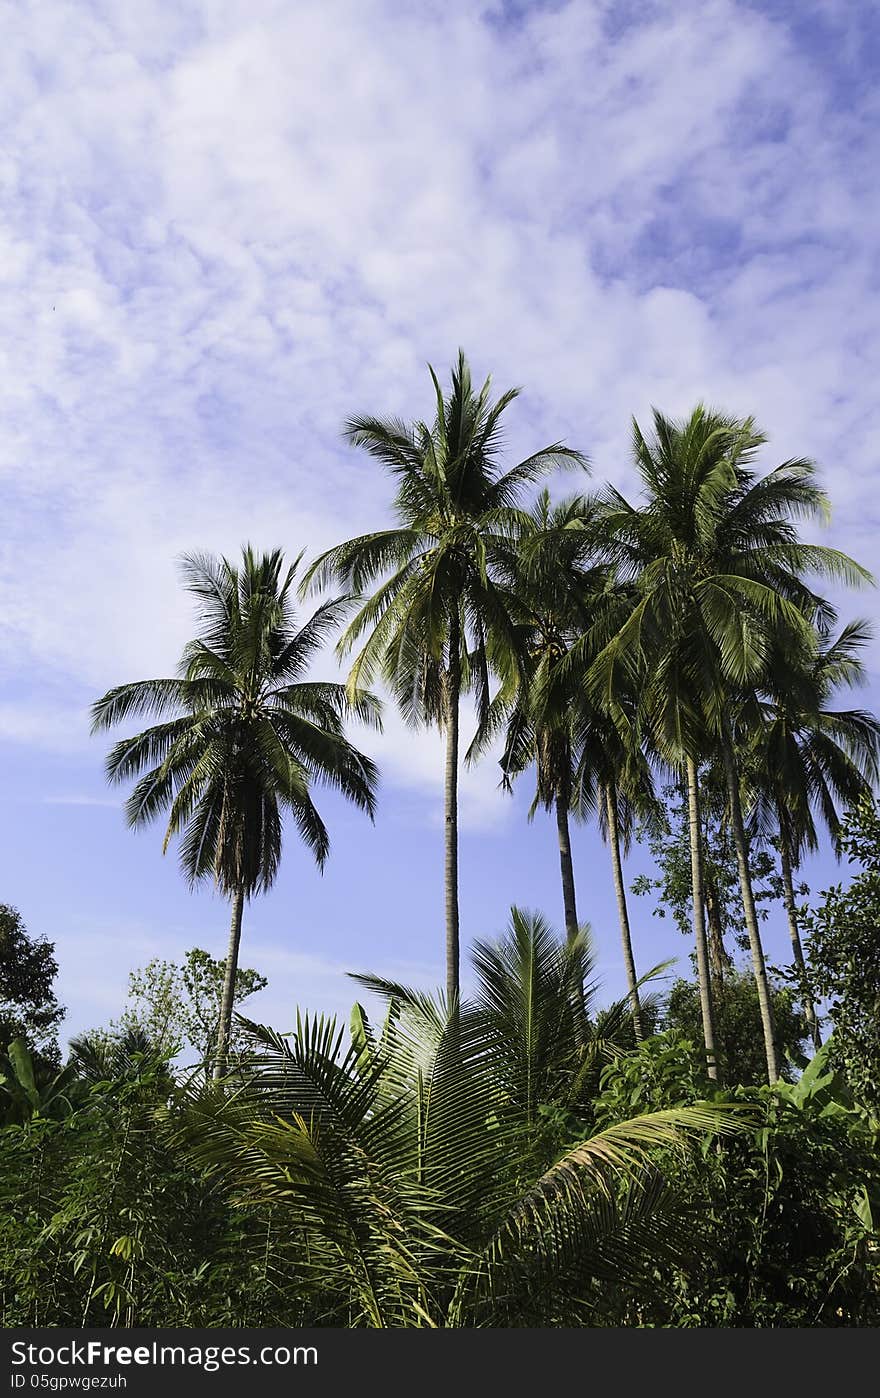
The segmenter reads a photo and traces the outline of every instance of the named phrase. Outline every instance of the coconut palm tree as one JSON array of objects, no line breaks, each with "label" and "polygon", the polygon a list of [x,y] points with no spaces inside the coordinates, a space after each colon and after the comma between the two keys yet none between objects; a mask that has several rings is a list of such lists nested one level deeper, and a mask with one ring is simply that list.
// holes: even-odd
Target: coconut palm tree
[{"label": "coconut palm tree", "polygon": [[761,833],[775,835],[779,850],[785,904],[794,962],[802,982],[805,1014],[816,1049],[822,1044],[801,941],[792,876],[806,851],[819,848],[815,814],[820,816],[836,845],[841,826],[840,811],[850,809],[871,792],[877,781],[880,752],[880,722],[865,710],[840,710],[829,707],[838,689],[863,684],[866,678],[860,652],[873,634],[869,623],[855,620],[844,627],[836,639],[822,638],[815,653],[780,647],[768,672],[765,696],[759,698],[748,758],[747,781],[751,786],[756,826]]},{"label": "coconut palm tree", "polygon": [[138,713],[161,721],[112,747],[106,762],[107,778],[116,783],[138,778],[125,808],[129,826],[139,827],[169,812],[163,850],[179,835],[181,866],[190,885],[209,877],[233,905],[213,1075],[224,1075],[245,901],[274,882],[282,851],[282,819],[287,815],[322,869],[329,851],[329,835],[311,797],[314,781],[334,787],[373,818],[377,769],[346,739],[342,725],[347,716],[378,724],[379,704],[367,691],[305,678],[315,653],[339,622],[344,606],[329,600],[300,626],[292,608],[297,562],[285,571],[280,550],[258,555],[248,546],[239,565],[201,553],[184,556],[182,568],[186,588],[199,600],[200,633],[185,646],[176,677],[131,682],[111,689],[92,708],[92,732],[102,731]]},{"label": "coconut palm tree", "polygon": [[583,521],[589,516],[589,498],[578,494],[554,505],[546,488],[529,509],[521,511],[508,545],[499,555],[499,573],[510,599],[516,630],[517,665],[501,665],[506,677],[468,751],[468,761],[476,760],[503,729],[504,744],[500,762],[503,786],[510,791],[515,778],[534,766],[537,789],[528,814],[531,821],[539,807],[554,813],[558,842],[566,935],[572,944],[578,939],[579,929],[570,827],[578,738],[578,718],[572,701],[578,698],[576,687],[555,684],[552,677],[574,640],[590,625],[592,609],[602,604],[608,569],[592,566]]},{"label": "coconut palm tree", "polygon": [[521,664],[510,668],[508,682],[494,698],[487,721],[468,753],[479,754],[505,721],[505,742],[501,760],[504,785],[510,789],[514,778],[533,765],[536,773],[536,793],[528,814],[531,820],[539,806],[555,812],[567,937],[573,944],[579,931],[570,831],[570,814],[583,821],[595,813],[609,844],[635,1036],[644,1037],[621,857],[621,843],[629,844],[631,802],[650,803],[652,796],[650,773],[640,750],[627,751],[617,727],[584,691],[582,670],[590,663],[579,646],[580,667],[567,664],[574,642],[607,626],[607,615],[619,613],[623,600],[610,569],[598,561],[591,526],[593,503],[589,496],[576,495],[554,505],[544,489],[530,510],[523,511],[503,567],[504,580],[514,600]]},{"label": "coconut palm tree", "polygon": [[[348,679],[354,693],[380,676],[390,688],[407,722],[437,725],[445,735],[445,885],[447,993],[453,1001],[459,988],[458,805],[460,703],[463,692],[473,692],[481,720],[490,704],[489,644],[494,640],[495,665],[515,665],[514,633],[509,601],[494,572],[500,551],[510,536],[522,490],[559,465],[585,464],[581,454],[556,442],[503,471],[500,459],[502,415],[519,391],[511,388],[492,403],[489,379],[476,391],[465,356],[460,350],[447,395],[430,368],[436,402],[432,423],[355,416],[345,425],[348,442],[369,452],[396,478],[395,527],[357,537],[323,553],[306,572],[304,588],[339,581],[361,604],[339,642],[339,654],[346,655],[362,642]],[[363,592],[384,578],[369,598]]]},{"label": "coconut palm tree", "polygon": [[773,632],[783,628],[808,650],[813,644],[813,620],[828,615],[829,607],[808,588],[803,578],[812,573],[858,585],[870,576],[839,551],[802,542],[795,521],[825,515],[828,507],[810,460],[789,460],[758,479],[753,459],[765,440],[751,420],[728,417],[699,405],[686,421],[676,422],[655,411],[651,438],[633,424],[633,453],[645,496],[642,505],[634,508],[617,490],[607,488],[596,521],[619,577],[633,586],[638,597],[623,625],[603,648],[593,666],[591,682],[597,694],[611,701],[620,667],[644,678],[640,699],[640,719],[661,756],[686,773],[692,850],[693,908],[706,1050],[714,1057],[714,1032],[705,938],[705,919],[699,840],[698,760],[717,751],[723,764],[746,923],[761,1012],[769,1080],[778,1079],[778,1057],[765,964],[749,870],[748,846],[730,718],[731,703],[743,688],[759,682],[766,671]]}]

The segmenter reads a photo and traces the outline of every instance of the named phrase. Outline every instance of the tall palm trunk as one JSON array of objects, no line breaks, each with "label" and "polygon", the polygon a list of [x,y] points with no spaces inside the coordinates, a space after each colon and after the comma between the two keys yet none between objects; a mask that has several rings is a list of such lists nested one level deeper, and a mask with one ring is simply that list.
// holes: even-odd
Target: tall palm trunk
[{"label": "tall palm trunk", "polygon": [[713,1000],[710,979],[706,935],[698,780],[696,763],[693,757],[687,756],[685,760],[688,796],[690,854],[691,858],[692,909],[703,1033],[709,1078],[718,1079]]},{"label": "tall palm trunk", "polygon": [[732,831],[736,853],[741,892],[760,1011],[769,1082],[773,1083],[779,1079],[779,1066],[775,1027],[762,943],[759,930],[749,865],[749,847],[743,819],[739,784],[729,727],[725,722],[722,729],[721,744],[730,808]]},{"label": "tall palm trunk", "polygon": [[725,974],[731,963],[723,941],[723,934],[717,889],[713,881],[704,877],[704,890],[707,925],[707,938],[710,968],[713,985],[713,993],[717,998],[723,991]]},{"label": "tall palm trunk", "polygon": [[567,783],[563,781],[556,793],[555,802],[555,811],[558,839],[566,937],[569,944],[573,943],[578,937],[579,929],[569,823],[570,792]]},{"label": "tall palm trunk", "polygon": [[788,832],[784,812],[780,806],[779,813],[780,855],[784,900],[795,963],[800,976],[801,992],[807,1024],[815,1049],[819,1049],[822,1043],[817,1014],[811,991],[799,929],[793,884],[792,861]]},{"label": "tall palm trunk", "polygon": [[225,1074],[235,990],[245,897],[243,889],[237,889],[232,900],[232,913],[223,989],[221,1001],[213,1079],[218,1082]]},{"label": "tall palm trunk", "polygon": [[[571,848],[569,819],[570,799],[570,783],[564,778],[560,783],[555,796],[555,810],[560,858],[560,866],[563,895],[566,941],[570,949],[575,943],[579,935],[572,853]],[[587,1041],[587,1019],[583,996],[583,977],[580,973],[573,982],[573,991],[577,994],[574,1010],[576,1039],[581,1046]]]},{"label": "tall palm trunk", "polygon": [[606,807],[609,841],[624,961],[631,1005],[633,1026],[636,1042],[640,1043],[644,1037],[637,977],[634,958],[622,866],[616,788],[610,783],[604,790]]},{"label": "tall palm trunk", "polygon": [[458,782],[460,703],[460,623],[457,610],[453,610],[450,622],[449,645],[449,661],[445,679],[446,723],[445,786],[445,855],[446,979],[447,1000],[450,1007],[458,1000],[460,979],[460,943],[458,869]]}]

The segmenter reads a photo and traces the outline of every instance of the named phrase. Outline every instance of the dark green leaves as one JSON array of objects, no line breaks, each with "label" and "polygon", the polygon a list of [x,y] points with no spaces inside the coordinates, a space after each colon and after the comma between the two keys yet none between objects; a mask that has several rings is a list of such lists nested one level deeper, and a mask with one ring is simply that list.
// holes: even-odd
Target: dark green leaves
[{"label": "dark green leaves", "polygon": [[285,570],[280,551],[259,555],[247,547],[240,566],[199,553],[184,557],[182,568],[187,588],[198,599],[201,630],[183,651],[180,678],[136,682],[114,688],[93,706],[93,730],[104,729],[137,713],[164,721],[114,746],[107,760],[108,777],[121,783],[141,774],[126,805],[128,821],[136,827],[168,811],[165,845],[179,836],[181,863],[190,882],[212,876],[227,894],[239,889],[248,895],[272,884],[280,860],[283,818],[287,814],[320,865],[328,856],[329,838],[311,797],[314,783],[333,786],[372,816],[378,775],[374,763],[354,748],[344,735],[344,721],[350,716],[378,725],[379,703],[365,690],[306,679],[315,655],[345,614],[345,602],[327,601],[300,626],[292,609],[296,564]]}]

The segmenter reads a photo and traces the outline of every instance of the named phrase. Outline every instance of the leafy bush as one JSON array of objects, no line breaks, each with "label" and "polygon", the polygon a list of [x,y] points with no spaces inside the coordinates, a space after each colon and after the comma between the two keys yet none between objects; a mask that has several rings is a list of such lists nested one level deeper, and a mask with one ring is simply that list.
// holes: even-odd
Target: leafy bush
[{"label": "leafy bush", "polygon": [[[758,998],[752,971],[729,970],[714,992],[715,1025],[723,1080],[729,1083],[758,1086],[766,1081],[767,1071]],[[783,1078],[790,1081],[794,1078],[796,1065],[804,1063],[807,1028],[805,1017],[796,1004],[792,987],[775,987],[771,985],[771,997]],[[672,986],[666,1004],[663,1019],[664,1027],[679,1033],[696,1045],[702,1043],[702,1025],[698,986],[693,982],[678,979]]]},{"label": "leafy bush", "polygon": [[[610,1123],[631,1111],[634,1099],[655,1110],[691,1100],[696,1092],[757,1115],[755,1129],[706,1144],[681,1164],[676,1183],[690,1202],[691,1253],[685,1265],[657,1268],[654,1299],[639,1310],[638,1323],[667,1326],[813,1326],[870,1325],[880,1323],[880,1139],[875,1126],[854,1105],[838,1075],[829,1067],[833,1051],[826,1047],[817,1054],[798,1083],[727,1090],[710,1085],[690,1041],[669,1032],[646,1041],[636,1054],[607,1066],[596,1107],[598,1120]],[[625,1312],[619,1323],[632,1323],[632,1312]]]},{"label": "leafy bush", "polygon": [[809,941],[810,974],[817,994],[828,1001],[828,1015],[834,1027],[834,1053],[856,1096],[876,1115],[880,1117],[880,813],[873,801],[864,801],[848,817],[840,838],[840,847],[850,863],[862,866],[845,890],[840,884],[824,891],[819,907],[806,915],[803,925]]}]

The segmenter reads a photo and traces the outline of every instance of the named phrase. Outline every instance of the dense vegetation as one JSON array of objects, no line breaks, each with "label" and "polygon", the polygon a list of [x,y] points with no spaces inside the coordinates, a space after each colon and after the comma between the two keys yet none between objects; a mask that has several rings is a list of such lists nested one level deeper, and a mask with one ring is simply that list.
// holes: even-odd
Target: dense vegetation
[{"label": "dense vegetation", "polygon": [[[475,388],[462,354],[445,393],[434,373],[430,421],[352,419],[347,434],[395,479],[395,526],[338,544],[305,569],[298,591],[341,589],[302,618],[281,551],[183,560],[200,623],[175,676],[120,684],[93,705],[96,731],[143,717],[151,725],[116,742],[106,762],[110,780],[134,784],[125,809],[132,827],[163,817],[189,883],[210,878],[230,902],[229,949],[222,964],[195,947],[181,965],[154,961],[132,974],[130,1001],[114,1022],[74,1041],[62,1067],[52,945],[30,938],[16,910],[0,908],[0,1119],[2,1126],[0,1273],[3,1324],[444,1326],[667,1325],[852,1325],[880,1323],[880,952],[880,820],[875,805],[880,726],[869,712],[838,707],[839,695],[864,679],[865,622],[843,624],[818,584],[872,582],[853,559],[802,539],[797,523],[828,512],[812,462],[792,459],[761,476],[755,423],[698,408],[682,423],[655,413],[650,435],[633,425],[633,455],[642,493],[635,505],[610,486],[557,500],[535,486],[556,467],[589,470],[582,454],[555,442],[510,467],[502,462],[501,419],[516,395]],[[323,866],[331,847],[314,788],[330,784],[372,816],[378,772],[346,733],[351,720],[382,725],[378,681],[411,724],[435,724],[444,734],[446,988],[435,996],[362,977],[388,1008],[380,1030],[357,1004],[347,1031],[304,1013],[286,1038],[235,1013],[265,979],[238,964],[244,903],[272,885],[291,827]],[[552,812],[559,844],[561,936],[540,915],[513,908],[507,932],[473,947],[475,995],[460,998],[458,779],[462,762],[496,758],[506,787],[534,773],[534,804]],[[580,917],[569,822],[597,819],[608,847],[628,989],[623,1002],[598,1006],[589,932]],[[647,897],[691,939],[695,975],[659,998],[631,933],[628,893]],[[808,908],[798,869],[825,836],[858,867],[854,879]],[[768,967],[761,928],[772,907],[781,908],[792,944],[789,965]],[[313,660],[335,634],[339,655],[356,654],[345,685],[314,678]],[[651,849],[657,872],[626,887],[622,858],[635,839]],[[474,698],[476,729],[462,751],[463,696]]]}]

